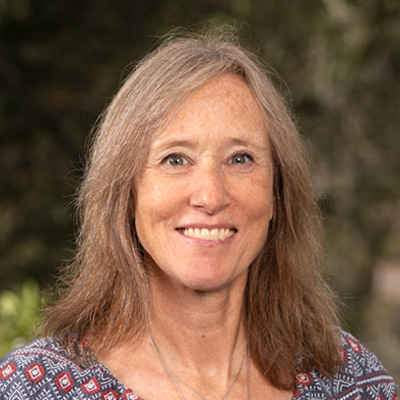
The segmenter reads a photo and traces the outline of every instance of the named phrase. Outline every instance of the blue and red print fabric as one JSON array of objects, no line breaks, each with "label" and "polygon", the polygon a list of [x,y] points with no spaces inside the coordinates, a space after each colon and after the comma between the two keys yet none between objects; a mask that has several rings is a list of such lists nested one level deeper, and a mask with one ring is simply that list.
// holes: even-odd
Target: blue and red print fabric
[{"label": "blue and red print fabric", "polygon": [[[118,399],[137,400],[142,400],[116,379],[106,367],[98,363],[94,363],[89,367],[83,368],[67,353],[58,340],[51,338],[40,338],[27,345],[8,354],[0,360],[0,400],[63,400],[72,399],[76,400],[91,399],[114,400]],[[321,376],[318,372],[298,374],[294,400],[324,399],[329,400],[398,400],[398,392],[394,381],[388,374],[376,357],[349,334],[343,333],[341,337],[342,347],[343,368],[334,376],[329,378]]]}]

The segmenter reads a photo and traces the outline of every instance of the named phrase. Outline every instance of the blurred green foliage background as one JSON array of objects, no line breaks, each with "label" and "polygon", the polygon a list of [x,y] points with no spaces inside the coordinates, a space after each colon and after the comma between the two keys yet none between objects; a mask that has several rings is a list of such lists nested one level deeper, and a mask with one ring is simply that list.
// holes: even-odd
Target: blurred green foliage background
[{"label": "blurred green foliage background", "polygon": [[[324,266],[326,276],[343,300],[347,327],[378,355],[396,379],[400,379],[400,128],[400,2],[396,0],[149,0],[145,1],[127,0],[0,0],[0,327],[0,354],[30,339],[30,328],[38,324],[42,290],[46,290],[54,283],[58,268],[70,257],[74,243],[73,208],[71,204],[81,172],[85,141],[98,116],[129,71],[128,65],[142,58],[161,35],[178,26],[192,26],[211,19],[217,24],[235,21],[244,43],[257,52],[279,73],[290,89],[292,102],[300,130],[309,144],[315,164],[315,184],[318,191],[327,229],[327,254]],[[284,85],[278,83],[288,96]]]}]

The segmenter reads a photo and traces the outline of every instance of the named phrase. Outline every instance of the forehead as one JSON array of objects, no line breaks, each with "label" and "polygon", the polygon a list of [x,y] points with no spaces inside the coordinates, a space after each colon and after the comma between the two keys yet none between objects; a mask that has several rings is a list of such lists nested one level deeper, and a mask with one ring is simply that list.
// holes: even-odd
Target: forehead
[{"label": "forehead", "polygon": [[198,133],[213,135],[224,133],[228,136],[239,139],[246,136],[256,136],[252,139],[262,142],[268,141],[264,120],[258,104],[248,85],[242,77],[232,74],[224,74],[224,75],[211,79],[194,91],[176,112],[169,124],[154,137],[153,141],[159,142],[171,137],[194,136]]},{"label": "forehead", "polygon": [[215,106],[220,109],[224,107],[224,111],[233,113],[241,110],[241,114],[248,112],[253,112],[257,120],[261,117],[261,113],[255,98],[246,82],[242,77],[235,74],[227,73],[220,76],[216,77],[208,81],[193,92],[177,114],[182,114],[188,111],[195,113],[206,106],[212,107]]}]

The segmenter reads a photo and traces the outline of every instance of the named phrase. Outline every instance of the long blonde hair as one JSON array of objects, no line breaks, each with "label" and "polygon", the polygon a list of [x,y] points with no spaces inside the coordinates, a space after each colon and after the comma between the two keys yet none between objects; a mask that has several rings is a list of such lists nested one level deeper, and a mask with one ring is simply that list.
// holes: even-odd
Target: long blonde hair
[{"label": "long blonde hair", "polygon": [[141,249],[132,223],[135,207],[134,178],[140,171],[145,162],[149,145],[155,134],[167,126],[185,100],[197,89],[211,79],[225,73],[234,73],[244,78],[262,110],[272,151],[274,167],[274,194],[275,212],[264,248],[250,268],[246,294],[249,340],[252,356],[265,376],[277,387],[292,388],[297,371],[307,372],[316,369],[327,375],[333,372],[338,363],[337,317],[332,294],[321,278],[319,268],[321,253],[321,223],[312,188],[307,157],[299,135],[284,100],[274,87],[267,69],[256,57],[239,46],[234,36],[196,35],[186,34],[168,39],[139,63],[129,75],[105,112],[93,137],[89,160],[79,194],[78,204],[80,228],[76,258],[64,271],[65,286],[59,301],[48,311],[43,324],[43,334],[78,334],[78,341],[91,334],[103,339],[98,345],[102,350],[110,348],[124,338],[131,337],[142,338],[148,324],[149,302],[148,279]]}]

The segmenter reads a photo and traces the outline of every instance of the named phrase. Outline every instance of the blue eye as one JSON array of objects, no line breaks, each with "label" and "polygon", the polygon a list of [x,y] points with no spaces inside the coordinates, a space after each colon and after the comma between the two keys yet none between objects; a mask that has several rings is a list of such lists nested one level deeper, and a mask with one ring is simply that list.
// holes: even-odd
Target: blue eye
[{"label": "blue eye", "polygon": [[239,153],[241,154],[235,154],[232,158],[231,160],[232,164],[244,164],[248,162],[253,160],[253,157],[248,154],[244,153]]},{"label": "blue eye", "polygon": [[169,155],[163,159],[163,162],[165,162],[172,166],[180,166],[184,165],[186,161],[184,157],[182,155],[178,154],[171,154]]}]

